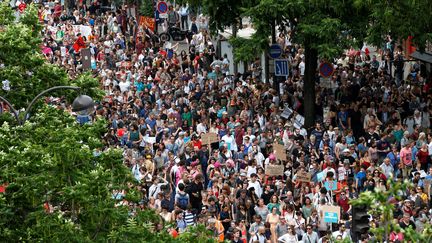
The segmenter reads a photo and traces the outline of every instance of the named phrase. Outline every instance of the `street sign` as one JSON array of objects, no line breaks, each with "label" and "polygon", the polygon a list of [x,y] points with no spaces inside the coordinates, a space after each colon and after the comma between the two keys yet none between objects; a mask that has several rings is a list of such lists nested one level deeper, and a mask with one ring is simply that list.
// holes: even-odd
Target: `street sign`
[{"label": "street sign", "polygon": [[157,10],[159,13],[159,18],[168,18],[168,13],[167,15],[168,10],[168,6],[166,2],[165,1],[161,1],[159,2],[158,2],[157,6]]},{"label": "street sign", "polygon": [[286,59],[276,59],[275,62],[275,76],[287,76],[289,75],[288,60]]},{"label": "street sign", "polygon": [[324,215],[324,222],[327,223],[338,223],[339,219],[340,211],[340,207],[338,206],[331,206],[325,205],[321,207],[321,209]]},{"label": "street sign", "polygon": [[269,53],[270,57],[274,59],[278,58],[282,55],[282,51],[283,51],[281,46],[278,44],[272,44],[269,49]]},{"label": "street sign", "polygon": [[333,73],[334,72],[334,68],[332,64],[327,62],[324,62],[320,64],[319,69],[320,75],[325,78],[329,78]]},{"label": "street sign", "polygon": [[158,12],[161,14],[163,14],[167,12],[168,10],[168,6],[166,2],[162,1],[160,2],[158,2],[157,7]]}]

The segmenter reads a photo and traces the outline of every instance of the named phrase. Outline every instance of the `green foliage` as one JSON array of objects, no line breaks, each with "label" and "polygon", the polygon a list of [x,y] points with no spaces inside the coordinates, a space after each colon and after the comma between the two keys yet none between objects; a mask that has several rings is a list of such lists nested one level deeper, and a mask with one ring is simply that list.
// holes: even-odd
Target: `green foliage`
[{"label": "green foliage", "polygon": [[426,224],[423,232],[419,233],[410,227],[405,229],[401,228],[398,223],[394,221],[394,217],[395,205],[388,202],[391,197],[399,201],[404,199],[400,196],[409,189],[413,184],[407,181],[403,182],[396,182],[391,179],[387,181],[387,190],[384,191],[376,188],[375,191],[367,191],[361,193],[358,199],[354,199],[349,202],[353,205],[365,205],[370,208],[369,213],[375,216],[379,219],[379,225],[374,225],[370,230],[375,236],[380,243],[386,240],[391,231],[403,233],[406,241],[417,242],[431,242],[432,238],[432,228],[430,224]]},{"label": "green foliage", "polygon": [[356,0],[355,2],[356,6],[371,9],[368,15],[369,25],[367,32],[368,36],[367,41],[381,48],[385,35],[391,35],[394,40],[405,39],[409,36],[413,36],[413,43],[423,51],[427,41],[432,40],[432,16],[429,14],[432,10],[432,6],[428,0],[385,1],[387,0],[372,1]]},{"label": "green foliage", "polygon": [[[196,239],[205,239],[197,242],[214,242],[204,228],[192,229],[177,239],[173,239],[163,227],[162,219],[151,210],[137,211],[132,218],[128,206],[115,206],[116,201],[111,197],[113,189],[127,190],[126,199],[130,202],[138,203],[143,197],[142,193],[128,187],[136,183],[129,169],[123,165],[121,150],[109,149],[103,152],[100,138],[106,131],[106,122],[100,119],[92,125],[80,126],[69,114],[52,107],[45,107],[22,126],[12,127],[6,122],[0,128],[0,184],[9,183],[5,194],[0,194],[0,234],[2,241],[9,242],[27,241],[38,242],[59,242],[65,239],[72,242],[106,242],[108,239],[113,242],[192,242]],[[44,207],[44,203],[49,203],[53,209],[49,214]],[[100,155],[95,155],[94,151],[99,151]]]},{"label": "green foliage", "polygon": [[229,39],[229,43],[233,46],[234,56],[234,60],[237,62],[245,61],[244,62],[252,61],[256,58],[260,56],[260,52],[255,51],[260,49],[259,44],[256,40],[257,39],[249,39],[238,37],[237,38],[233,37]]},{"label": "green foliage", "polygon": [[[9,80],[11,88],[11,91],[0,90],[0,95],[8,99],[17,110],[25,108],[32,99],[42,91],[54,86],[65,85],[76,85],[83,88],[82,92],[86,93],[96,99],[100,98],[102,93],[97,88],[99,84],[97,80],[86,74],[80,76],[75,80],[69,79],[65,70],[55,65],[46,62],[41,52],[41,34],[42,26],[38,19],[36,5],[31,4],[17,22],[7,2],[1,2],[0,7],[0,63],[2,66],[0,69],[0,81]],[[48,95],[58,95],[56,96],[68,95],[70,101],[78,94],[70,91],[59,91]]]},{"label": "green foliage", "polygon": [[143,16],[152,17],[154,17],[154,11],[153,0],[141,0],[141,4],[139,9],[139,13]]}]

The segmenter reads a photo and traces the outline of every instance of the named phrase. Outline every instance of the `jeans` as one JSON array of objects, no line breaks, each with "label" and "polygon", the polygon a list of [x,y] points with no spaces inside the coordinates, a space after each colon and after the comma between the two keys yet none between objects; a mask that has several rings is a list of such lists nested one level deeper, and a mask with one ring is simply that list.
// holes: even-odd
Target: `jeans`
[{"label": "jeans", "polygon": [[181,27],[183,30],[188,29],[188,17],[186,14],[185,16],[181,16]]}]

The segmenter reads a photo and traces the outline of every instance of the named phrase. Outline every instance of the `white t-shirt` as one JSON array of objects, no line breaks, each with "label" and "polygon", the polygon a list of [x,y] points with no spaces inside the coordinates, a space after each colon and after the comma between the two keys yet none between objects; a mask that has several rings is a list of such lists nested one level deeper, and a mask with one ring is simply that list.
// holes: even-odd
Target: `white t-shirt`
[{"label": "white t-shirt", "polygon": [[128,81],[124,82],[120,82],[119,84],[120,90],[122,93],[126,91],[129,91],[130,87],[130,82]]},{"label": "white t-shirt", "polygon": [[305,65],[304,61],[303,61],[299,63],[300,75],[303,76],[304,76],[305,69]]}]

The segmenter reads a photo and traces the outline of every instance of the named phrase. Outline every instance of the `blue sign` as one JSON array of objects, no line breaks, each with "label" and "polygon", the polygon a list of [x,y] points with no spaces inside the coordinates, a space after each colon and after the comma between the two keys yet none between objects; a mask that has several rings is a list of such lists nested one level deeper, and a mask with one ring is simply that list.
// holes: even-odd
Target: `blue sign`
[{"label": "blue sign", "polygon": [[166,2],[162,1],[163,2],[159,2],[157,5],[157,8],[158,12],[163,14],[167,12],[168,10],[168,6]]},{"label": "blue sign", "polygon": [[326,181],[324,184],[325,188],[329,191],[333,191],[337,190],[337,182],[335,181]]},{"label": "blue sign", "polygon": [[275,76],[287,76],[289,75],[288,60],[286,59],[278,59],[276,60],[275,61]]},{"label": "blue sign", "polygon": [[330,77],[333,73],[334,72],[334,68],[332,64],[327,62],[322,63],[319,67],[319,71],[321,76],[325,78],[326,78]]},{"label": "blue sign", "polygon": [[338,214],[334,212],[324,212],[324,222],[327,223],[338,223]]},{"label": "blue sign", "polygon": [[281,56],[283,51],[281,46],[278,44],[272,44],[269,49],[269,53],[270,57],[275,59],[280,57]]}]

